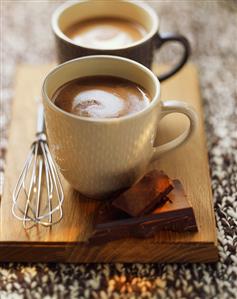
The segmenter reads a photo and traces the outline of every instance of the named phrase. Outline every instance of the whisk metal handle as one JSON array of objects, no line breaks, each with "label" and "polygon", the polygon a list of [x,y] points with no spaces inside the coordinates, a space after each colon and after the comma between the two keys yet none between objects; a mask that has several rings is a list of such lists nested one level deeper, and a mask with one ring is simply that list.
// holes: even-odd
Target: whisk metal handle
[{"label": "whisk metal handle", "polygon": [[38,110],[37,121],[36,135],[38,136],[42,134],[43,133],[45,133],[45,128],[44,113],[44,109],[42,104],[39,104]]}]

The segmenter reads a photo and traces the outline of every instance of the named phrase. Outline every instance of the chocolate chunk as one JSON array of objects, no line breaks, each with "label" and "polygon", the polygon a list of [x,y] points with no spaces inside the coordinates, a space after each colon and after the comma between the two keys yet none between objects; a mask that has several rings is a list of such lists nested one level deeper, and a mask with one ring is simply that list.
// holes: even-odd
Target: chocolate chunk
[{"label": "chocolate chunk", "polygon": [[173,180],[173,184],[174,188],[165,199],[164,197],[162,202],[160,202],[151,214],[140,217],[131,217],[124,212],[116,208],[110,203],[102,204],[95,219],[94,230],[89,242],[95,244],[102,243],[129,237],[136,238],[148,238],[156,235],[158,231],[164,230],[168,230],[180,232],[191,231],[197,231],[197,227],[193,209],[188,200],[181,183],[177,180]]},{"label": "chocolate chunk", "polygon": [[156,219],[151,221],[146,221],[140,226],[141,228],[139,231],[140,236],[145,237],[153,236],[156,233],[161,230],[168,230],[180,232],[191,231],[197,231],[197,226],[193,209],[191,205],[188,200],[182,185],[179,180],[173,180],[174,189],[167,195],[166,199],[166,203],[163,205],[158,205],[152,213]]},{"label": "chocolate chunk", "polygon": [[130,217],[129,215],[122,211],[112,206],[109,202],[109,204],[104,203],[100,208],[94,219],[94,230],[91,237],[90,236],[89,242],[94,244],[107,242],[123,238],[130,237],[134,237],[131,233],[134,228],[135,231],[140,222],[135,218]]},{"label": "chocolate chunk", "polygon": [[169,178],[165,173],[161,171],[153,170],[147,174],[137,183],[114,200],[113,199],[112,205],[117,208],[121,210],[134,217],[142,216],[151,212],[158,203],[173,189],[172,181]]}]

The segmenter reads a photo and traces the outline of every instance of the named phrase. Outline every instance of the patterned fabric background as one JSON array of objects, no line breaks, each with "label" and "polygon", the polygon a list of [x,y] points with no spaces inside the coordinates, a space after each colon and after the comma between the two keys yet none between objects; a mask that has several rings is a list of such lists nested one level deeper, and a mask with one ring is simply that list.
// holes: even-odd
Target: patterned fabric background
[{"label": "patterned fabric background", "polygon": [[[236,253],[237,243],[237,139],[237,86],[236,82],[237,70],[237,2],[233,0],[219,1],[207,1],[203,0],[191,1],[186,0],[162,1],[148,1],[156,8],[162,18],[161,31],[177,31],[185,34],[189,39],[192,45],[193,53],[191,60],[196,63],[199,68],[202,94],[204,101],[206,128],[216,217],[217,221],[220,261],[215,264],[133,264],[129,265],[121,264],[111,265],[107,264],[85,265],[47,264],[0,264],[0,298],[131,298],[213,298],[228,299],[237,298],[237,257]],[[4,157],[7,145],[7,130],[11,116],[11,101],[14,95],[13,85],[16,65],[20,63],[40,64],[55,62],[54,45],[49,23],[51,14],[61,1],[34,0],[30,1],[12,0],[1,0],[1,6],[1,120],[0,125],[1,139],[0,148],[1,168],[4,161]],[[172,56],[172,51],[164,48],[158,56],[164,61]]]}]

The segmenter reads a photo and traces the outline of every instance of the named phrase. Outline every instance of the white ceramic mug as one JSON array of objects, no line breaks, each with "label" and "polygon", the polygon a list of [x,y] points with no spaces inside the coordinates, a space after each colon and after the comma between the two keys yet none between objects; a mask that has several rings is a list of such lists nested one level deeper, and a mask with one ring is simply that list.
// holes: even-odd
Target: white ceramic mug
[{"label": "white ceramic mug", "polygon": [[[42,89],[45,112],[46,126],[49,144],[51,150],[63,176],[73,187],[85,195],[94,198],[103,198],[115,191],[130,186],[143,176],[149,164],[166,152],[173,149],[187,141],[195,129],[197,122],[196,112],[184,102],[176,101],[160,102],[160,84],[156,76],[147,68],[141,64],[125,58],[113,56],[100,56],[90,56],[69,61],[58,66],[46,76]],[[57,107],[51,100],[54,92],[66,82],[77,78],[97,75],[108,75],[120,77],[136,82],[148,90],[152,98],[151,103],[144,109],[136,113],[118,118],[104,119],[97,119],[77,116],[64,111]],[[155,147],[154,142],[157,137],[158,122],[166,115],[174,112],[183,113],[188,117],[190,125],[179,137],[163,145]]]}]

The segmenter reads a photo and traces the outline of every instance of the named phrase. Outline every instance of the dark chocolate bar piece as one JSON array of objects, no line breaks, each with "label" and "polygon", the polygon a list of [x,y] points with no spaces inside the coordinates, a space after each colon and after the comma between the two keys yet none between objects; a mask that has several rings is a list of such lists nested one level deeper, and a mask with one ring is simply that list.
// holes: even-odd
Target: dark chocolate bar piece
[{"label": "dark chocolate bar piece", "polygon": [[131,216],[136,217],[144,215],[150,213],[154,208],[173,188],[172,182],[169,178],[165,173],[161,171],[153,170],[147,174],[137,183],[129,189],[116,198],[112,203],[113,206],[125,212]]},{"label": "dark chocolate bar piece", "polygon": [[89,243],[98,244],[129,237],[140,238],[146,238],[155,236],[158,231],[164,230],[168,230],[180,232],[193,231],[197,231],[197,227],[193,209],[188,200],[181,183],[177,180],[173,180],[173,184],[174,188],[167,197],[163,199],[163,205],[161,202],[151,214],[140,217],[131,217],[124,212],[114,207],[109,203],[103,204],[99,210],[95,220],[93,233],[89,240]]},{"label": "dark chocolate bar piece", "polygon": [[173,180],[174,189],[167,195],[165,204],[157,206],[155,210],[152,213],[152,215],[156,215],[156,220],[148,221],[143,223],[138,231],[141,237],[147,237],[155,235],[158,231],[163,230],[169,230],[178,232],[193,231],[197,231],[197,226],[193,209],[189,201],[188,200],[183,187],[179,180]]}]

